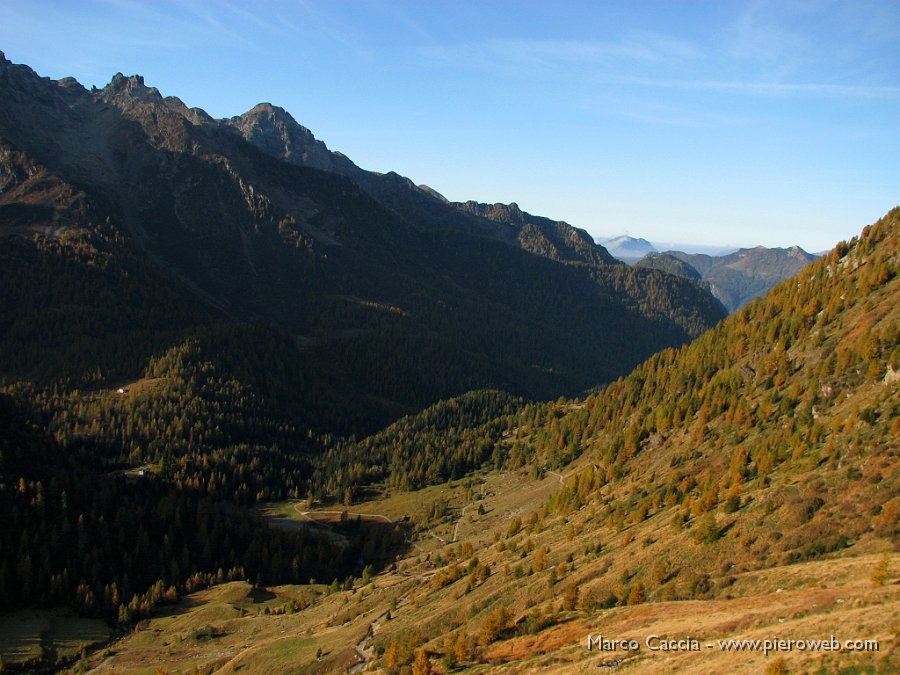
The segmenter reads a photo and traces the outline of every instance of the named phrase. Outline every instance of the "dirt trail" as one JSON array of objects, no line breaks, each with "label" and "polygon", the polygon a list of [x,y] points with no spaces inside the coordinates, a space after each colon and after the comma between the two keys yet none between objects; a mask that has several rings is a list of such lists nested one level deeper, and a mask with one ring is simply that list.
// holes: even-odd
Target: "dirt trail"
[{"label": "dirt trail", "polygon": [[547,470],[547,474],[548,473],[554,476],[558,477],[560,484],[563,485],[564,483],[564,479],[563,475],[557,472],[551,470]]},{"label": "dirt trail", "polygon": [[361,661],[347,669],[349,673],[356,673],[365,670],[374,657],[374,647],[369,644],[370,640],[379,630],[383,621],[387,618],[389,612],[386,611],[377,617],[374,621],[370,623],[365,637],[355,645],[355,649]]},{"label": "dirt trail", "polygon": [[[468,504],[462,508],[460,515],[454,527],[451,543],[455,543],[458,539],[458,534],[459,528],[468,509],[475,505],[474,502]],[[484,489],[487,482],[482,481],[480,488],[480,499],[484,499]]]}]

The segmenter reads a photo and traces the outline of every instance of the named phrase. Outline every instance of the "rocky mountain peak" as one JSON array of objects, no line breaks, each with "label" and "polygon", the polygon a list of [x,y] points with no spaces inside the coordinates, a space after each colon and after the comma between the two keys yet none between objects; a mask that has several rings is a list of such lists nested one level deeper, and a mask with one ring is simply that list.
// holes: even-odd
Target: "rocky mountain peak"
[{"label": "rocky mountain peak", "polygon": [[87,93],[87,89],[73,77],[65,77],[57,81],[57,85],[68,92],[72,92],[80,94],[83,93]]},{"label": "rocky mountain peak", "polygon": [[355,165],[341,154],[331,152],[323,142],[316,139],[310,130],[297,122],[289,112],[268,102],[262,102],[243,114],[220,121],[236,130],[247,140],[268,154],[294,164],[341,173],[351,172],[356,169]]},{"label": "rocky mountain peak", "polygon": [[162,98],[157,88],[153,87],[146,87],[143,76],[139,75],[124,76],[121,72],[117,72],[113,77],[109,84],[103,90],[104,93],[116,94],[127,93],[145,98],[150,97],[161,100]]},{"label": "rocky mountain peak", "polygon": [[264,115],[273,120],[278,120],[283,121],[283,123],[295,125],[304,129],[310,131],[298,123],[288,111],[281,107],[268,102],[261,102],[239,117],[245,118],[252,116],[260,116]]},{"label": "rocky mountain peak", "polygon": [[590,262],[597,264],[607,264],[615,262],[606,250],[595,242],[585,231],[574,227],[563,221],[556,221],[523,211],[516,202],[487,204],[470,200],[464,203],[452,203],[456,208],[463,212],[485,220],[503,224],[511,229],[511,233],[521,247],[533,253],[558,260]]},{"label": "rocky mountain peak", "polygon": [[516,202],[512,202],[507,205],[502,205],[509,213],[511,217],[520,220],[524,218],[524,213]]}]

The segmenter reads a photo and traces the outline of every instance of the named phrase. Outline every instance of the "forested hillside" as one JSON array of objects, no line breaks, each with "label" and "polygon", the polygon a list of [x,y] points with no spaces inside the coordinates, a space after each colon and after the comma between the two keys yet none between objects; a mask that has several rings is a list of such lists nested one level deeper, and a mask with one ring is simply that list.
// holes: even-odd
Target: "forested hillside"
[{"label": "forested hillside", "polygon": [[359,555],[377,563],[403,543],[402,531],[349,522],[341,531],[345,545],[335,546],[333,536],[310,530],[287,532],[269,529],[263,520],[228,503],[206,496],[214,490],[201,490],[157,471],[98,473],[85,466],[83,454],[65,448],[41,431],[33,412],[23,408],[6,396],[0,396],[0,498],[5,524],[0,530],[0,604],[5,610],[20,606],[71,606],[84,614],[108,617],[126,625],[149,614],[158,603],[174,602],[183,594],[231,579],[306,583],[311,578],[329,579],[348,576],[357,570]]},{"label": "forested hillside", "polygon": [[512,414],[523,405],[523,401],[498,391],[477,391],[436,404],[416,415],[402,418],[382,431],[359,442],[343,442],[332,445],[317,462],[315,485],[324,494],[340,495],[349,501],[364,487],[381,482],[394,491],[408,491],[462,477],[493,459],[500,465],[500,438]]},{"label": "forested hillside", "polygon": [[627,376],[558,417],[537,406],[523,415],[515,433],[547,460],[563,446],[591,461],[578,480],[560,494],[556,505],[566,510],[602,498],[604,521],[618,529],[668,510],[676,528],[700,522],[714,540],[725,534],[722,547],[744,547],[753,552],[756,566],[814,557],[869,536],[896,538],[900,488],[897,458],[900,409],[897,387],[900,364],[900,288],[898,284],[900,209],[896,209],[854,238],[686,347],[657,353]]},{"label": "forested hillside", "polygon": [[[869,546],[876,540],[897,541],[900,509],[900,467],[897,460],[900,429],[900,289],[898,285],[900,209],[895,209],[862,233],[687,346],[658,352],[628,375],[584,400],[525,405],[517,412],[489,404],[496,396],[481,393],[479,407],[491,413],[481,418],[464,413],[476,397],[453,401],[396,424],[364,442],[329,452],[333,490],[357,491],[361,485],[380,480],[399,490],[447,480],[477,466],[527,471],[536,478],[548,469],[570,475],[562,489],[544,506],[538,519],[568,518],[589,506],[593,525],[618,533],[663,516],[673,571],[682,563],[685,576],[654,575],[653,549],[632,551],[630,573],[646,598],[680,597],[700,573],[715,576],[724,559],[747,570],[812,559],[859,544]],[[600,600],[620,590],[608,574],[593,590]],[[698,558],[697,544],[708,547],[706,557]]]},{"label": "forested hillside", "polygon": [[[897,615],[896,548],[900,531],[900,396],[900,208],[688,345],[656,354],[625,377],[586,399],[528,405],[493,422],[473,419],[469,428],[452,428],[452,439],[477,431],[494,446],[475,481],[464,482],[458,509],[430,534],[440,540],[429,553],[405,558],[402,577],[386,575],[354,595],[366,598],[373,660],[388,672],[439,661],[444,670],[478,668],[570,672],[625,666],[638,672],[894,672],[898,656],[891,616]],[[389,467],[403,468],[405,441],[437,446],[446,432],[439,420],[453,419],[442,413],[431,427],[411,419],[361,443]],[[852,634],[870,639],[877,649],[759,651],[715,648],[723,639],[754,640]],[[584,649],[584,635],[635,639],[637,646]],[[390,608],[389,621],[378,618],[379,604]],[[654,651],[643,640],[651,634],[659,640]],[[676,648],[658,647],[666,639]]]},{"label": "forested hillside", "polygon": [[669,253],[652,252],[647,254],[633,265],[636,267],[641,267],[659,269],[667,272],[673,274],[687,278],[702,284],[702,275],[687,262]]}]

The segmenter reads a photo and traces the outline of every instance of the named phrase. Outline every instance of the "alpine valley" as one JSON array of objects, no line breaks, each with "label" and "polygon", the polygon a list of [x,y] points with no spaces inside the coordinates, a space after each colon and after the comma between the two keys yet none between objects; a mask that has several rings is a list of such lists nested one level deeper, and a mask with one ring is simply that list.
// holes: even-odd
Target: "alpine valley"
[{"label": "alpine valley", "polygon": [[[88,90],[72,79],[50,81],[0,55],[0,660],[3,671],[140,673],[213,672],[594,672],[598,666],[641,672],[887,672],[897,670],[900,397],[899,208],[730,316],[697,276],[617,262],[583,230],[505,204],[455,203],[394,173],[371,173],[329,149],[281,108],[265,103],[238,117],[219,120],[120,73],[103,89]],[[764,649],[752,640],[829,638],[840,640],[840,649]]]}]

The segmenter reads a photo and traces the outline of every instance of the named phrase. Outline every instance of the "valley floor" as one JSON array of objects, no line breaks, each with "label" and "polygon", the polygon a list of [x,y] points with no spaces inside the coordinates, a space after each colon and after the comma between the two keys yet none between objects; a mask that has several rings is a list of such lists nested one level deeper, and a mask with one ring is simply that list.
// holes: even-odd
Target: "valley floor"
[{"label": "valley floor", "polygon": [[[521,524],[557,490],[565,477],[549,473],[537,481],[519,472],[487,473],[461,481],[347,507],[347,513],[413,523],[409,548],[389,569],[370,578],[357,579],[347,591],[320,584],[259,589],[246,582],[229,583],[197,593],[140,626],[133,634],[95,653],[86,664],[95,673],[228,673],[409,672],[415,655],[423,648],[434,672],[580,673],[595,672],[661,673],[741,673],[898,672],[896,630],[900,622],[900,587],[890,573],[900,567],[900,556],[864,541],[831,557],[765,569],[727,570],[709,582],[714,598],[664,600],[649,591],[646,600],[606,609],[585,606],[583,598],[590,583],[613,576],[635,556],[627,552],[660,526],[655,517],[621,534],[601,527],[594,539],[584,531],[595,516],[590,506],[567,517],[548,518],[540,531]],[[305,504],[290,502],[270,507],[268,514],[300,523],[340,518],[343,508],[308,509]],[[485,628],[500,606],[510,609],[504,621],[491,636]],[[637,642],[637,649],[602,649],[601,638]],[[803,645],[777,645],[765,653],[766,641],[801,640]],[[603,540],[602,553],[585,549],[585,541]],[[581,598],[575,603],[565,597],[570,585]],[[682,640],[670,650],[657,649],[667,641]],[[828,648],[804,642],[825,639]],[[840,651],[830,651],[832,635]]]}]

